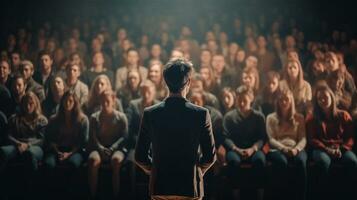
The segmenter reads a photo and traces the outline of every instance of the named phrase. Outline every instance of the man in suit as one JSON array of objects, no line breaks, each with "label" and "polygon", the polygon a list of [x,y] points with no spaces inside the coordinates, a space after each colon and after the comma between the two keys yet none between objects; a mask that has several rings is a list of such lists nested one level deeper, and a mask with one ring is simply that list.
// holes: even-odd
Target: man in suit
[{"label": "man in suit", "polygon": [[[204,195],[203,190],[203,177],[205,173],[213,164],[216,160],[216,156],[214,140],[211,121],[209,111],[203,107],[197,106],[189,102],[186,98],[191,82],[192,64],[184,59],[178,58],[170,61],[166,64],[163,75],[170,92],[170,96],[160,103],[145,109],[143,115],[135,152],[135,160],[137,165],[150,175],[149,192],[153,200],[166,199],[164,200],[202,199]],[[151,147],[151,157],[148,155]]]},{"label": "man in suit", "polygon": [[53,69],[53,59],[52,55],[49,51],[43,50],[45,51],[41,51],[39,57],[40,65],[38,69],[33,75],[33,79],[38,83],[43,86],[46,98],[50,96],[50,98],[52,98],[51,89],[50,90],[50,85],[54,78],[54,70],[56,69]]}]

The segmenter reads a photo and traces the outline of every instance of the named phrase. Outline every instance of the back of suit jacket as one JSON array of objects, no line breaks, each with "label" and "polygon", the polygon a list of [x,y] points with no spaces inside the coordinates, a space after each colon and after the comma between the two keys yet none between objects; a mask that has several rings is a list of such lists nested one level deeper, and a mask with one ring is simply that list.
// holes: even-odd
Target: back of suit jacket
[{"label": "back of suit jacket", "polygon": [[[150,175],[150,195],[175,195],[193,197],[203,197],[203,175],[216,160],[214,141],[211,122],[209,113],[207,109],[197,106],[180,97],[169,97],[161,103],[144,110],[135,155],[135,159],[138,165]],[[152,159],[148,157],[148,153],[150,146],[152,149]]]}]

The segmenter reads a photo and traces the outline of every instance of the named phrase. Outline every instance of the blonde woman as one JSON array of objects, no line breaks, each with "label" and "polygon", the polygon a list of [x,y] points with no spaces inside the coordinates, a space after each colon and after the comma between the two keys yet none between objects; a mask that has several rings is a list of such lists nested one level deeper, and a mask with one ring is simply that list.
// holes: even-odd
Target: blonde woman
[{"label": "blonde woman", "polygon": [[283,78],[280,82],[279,84],[280,90],[285,90],[289,89],[292,93],[295,101],[296,110],[301,113],[304,113],[309,106],[311,102],[312,96],[312,92],[310,84],[306,81],[304,79],[303,75],[304,75],[303,71],[302,66],[299,60],[295,59],[289,59],[283,69]]},{"label": "blonde woman", "polygon": [[[100,110],[101,107],[100,102],[100,98],[98,98],[104,91],[108,90],[112,90],[112,86],[108,76],[107,76],[103,74],[98,76],[94,79],[92,86],[90,90],[88,102],[85,106],[84,109],[87,115],[89,116],[95,112]],[[123,108],[121,102],[116,97],[113,105],[115,109],[119,110],[119,111],[123,112]]]},{"label": "blonde woman", "polygon": [[282,195],[281,188],[285,184],[288,173],[287,172],[288,163],[291,162],[297,166],[298,175],[297,182],[297,187],[300,191],[296,191],[299,199],[305,199],[306,183],[306,167],[307,155],[305,151],[306,141],[305,124],[303,115],[296,112],[293,94],[290,90],[282,90],[278,98],[275,112],[267,116],[266,125],[266,129],[270,146],[270,151],[268,154],[268,158],[272,163],[274,180],[273,187],[278,190],[273,193],[275,194]]}]

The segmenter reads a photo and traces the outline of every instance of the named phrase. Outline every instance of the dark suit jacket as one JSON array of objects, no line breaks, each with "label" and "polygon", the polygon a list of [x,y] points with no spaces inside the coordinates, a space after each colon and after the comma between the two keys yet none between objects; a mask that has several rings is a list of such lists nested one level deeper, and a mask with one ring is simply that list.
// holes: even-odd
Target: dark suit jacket
[{"label": "dark suit jacket", "polygon": [[[186,99],[177,97],[169,97],[162,102],[153,106],[149,107],[144,110],[135,153],[135,161],[146,173],[150,174],[150,195],[174,195],[192,197],[203,197],[203,176],[216,160],[215,145],[212,130],[212,125],[209,112],[206,108],[199,107],[187,101]],[[151,147],[152,159],[148,157],[148,152]]]},{"label": "dark suit jacket", "polygon": [[52,97],[50,86],[50,85],[54,78],[54,74],[53,71],[51,72],[49,76],[46,80],[45,83],[42,78],[42,74],[38,71],[34,73],[33,78],[38,84],[42,85],[44,90],[45,95],[46,99],[48,97]]},{"label": "dark suit jacket", "polygon": [[[128,107],[125,111],[125,113],[127,117],[129,125],[129,132],[128,145],[129,149],[131,149],[135,148],[135,146],[137,139],[140,126],[141,117],[143,113],[143,107],[142,98],[137,99],[131,100]],[[155,100],[154,99],[153,106],[161,101]]]}]

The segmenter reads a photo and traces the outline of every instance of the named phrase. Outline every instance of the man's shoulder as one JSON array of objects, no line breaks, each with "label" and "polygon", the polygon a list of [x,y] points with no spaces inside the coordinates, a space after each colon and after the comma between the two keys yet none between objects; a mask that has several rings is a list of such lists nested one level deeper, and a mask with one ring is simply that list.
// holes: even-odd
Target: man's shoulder
[{"label": "man's shoulder", "polygon": [[[206,108],[199,106],[196,105],[188,101],[185,104],[185,108],[188,110],[195,112],[201,112],[205,113],[210,111]],[[151,106],[144,109],[145,112],[154,112],[162,110],[166,108],[166,106],[167,106],[165,101],[163,101]]]}]

